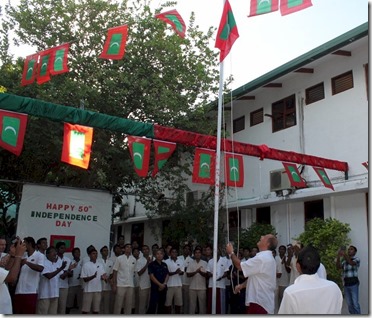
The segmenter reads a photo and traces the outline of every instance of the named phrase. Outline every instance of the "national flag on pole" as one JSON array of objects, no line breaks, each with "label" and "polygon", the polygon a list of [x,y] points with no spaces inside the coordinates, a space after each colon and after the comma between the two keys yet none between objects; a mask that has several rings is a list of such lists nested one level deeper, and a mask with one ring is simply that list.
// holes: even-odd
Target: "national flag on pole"
[{"label": "national flag on pole", "polygon": [[38,63],[39,53],[35,53],[37,54],[30,55],[26,57],[24,64],[23,73],[21,82],[21,86],[23,86],[31,84],[35,81],[35,75],[36,77]]},{"label": "national flag on pole", "polygon": [[225,153],[225,182],[226,186],[241,187],[245,186],[244,185],[244,168],[243,157],[244,156],[231,153]]},{"label": "national flag on pole", "polygon": [[150,154],[151,146],[151,139],[133,136],[128,136],[128,144],[131,156],[134,164],[134,168],[139,177],[146,177],[149,169]]},{"label": "national flag on pole", "polygon": [[306,185],[305,181],[301,176],[295,164],[287,163],[282,162],[283,165],[286,171],[290,182],[292,187],[302,188],[306,187]]},{"label": "national flag on pole", "polygon": [[324,185],[324,186],[333,190],[334,192],[334,188],[325,170],[325,169],[318,167],[313,167],[318,176]]},{"label": "national flag on pole", "polygon": [[119,60],[123,58],[125,53],[125,48],[127,39],[128,31],[128,26],[126,25],[112,28],[111,27],[108,31],[107,37],[103,49],[103,51],[99,57],[101,58],[108,59]]},{"label": "national flag on pole", "polygon": [[229,53],[234,43],[239,36],[238,30],[232,10],[228,0],[225,1],[225,2],[223,11],[219,27],[215,44],[215,47],[220,49],[220,61],[221,63]]},{"label": "national flag on pole", "polygon": [[196,183],[200,183],[213,185],[215,181],[215,175],[216,155],[215,151],[207,149],[196,148],[194,158],[193,169],[192,182]]},{"label": "national flag on pole", "polygon": [[88,168],[90,159],[91,149],[93,133],[93,128],[79,125],[75,125],[67,123],[64,123],[64,133],[62,154],[61,161],[73,165],[86,169]]},{"label": "national flag on pole", "polygon": [[155,159],[154,168],[152,174],[152,178],[153,176],[154,178],[157,173],[164,165],[168,159],[173,153],[176,147],[176,143],[167,142],[158,140],[153,140],[154,144],[155,152]]},{"label": "national flag on pole", "polygon": [[278,10],[278,0],[251,0],[250,7],[250,13],[248,17],[250,17],[264,14],[273,12]]},{"label": "national flag on pole", "polygon": [[183,19],[176,9],[161,13],[155,15],[155,17],[171,25],[174,30],[181,38],[185,38],[186,27],[185,23]]},{"label": "national flag on pole", "polygon": [[368,161],[364,162],[362,164],[368,171]]},{"label": "national flag on pole", "polygon": [[49,49],[39,53],[39,60],[38,67],[37,76],[36,80],[38,84],[42,84],[50,80],[50,73],[52,62],[52,57],[53,49]]},{"label": "national flag on pole", "polygon": [[281,0],[280,3],[280,11],[282,16],[296,12],[307,8],[311,6],[312,6],[312,4],[311,0]]},{"label": "national flag on pole", "polygon": [[0,146],[18,156],[20,155],[22,151],[28,116],[24,114],[1,110],[0,113]]},{"label": "national flag on pole", "polygon": [[52,55],[52,61],[50,69],[50,73],[53,75],[64,73],[69,71],[67,64],[68,59],[69,43],[67,43],[53,48]]}]

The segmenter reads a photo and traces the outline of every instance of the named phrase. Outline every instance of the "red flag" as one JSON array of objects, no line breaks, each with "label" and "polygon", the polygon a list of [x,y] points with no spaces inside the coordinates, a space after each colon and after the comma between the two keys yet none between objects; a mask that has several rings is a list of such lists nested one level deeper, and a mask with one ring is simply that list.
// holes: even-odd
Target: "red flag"
[{"label": "red flag", "polygon": [[53,75],[64,73],[69,71],[67,64],[68,59],[69,43],[67,43],[53,48],[52,55],[52,59],[51,63],[50,72]]},{"label": "red flag", "polygon": [[307,8],[311,6],[312,6],[312,4],[311,0],[281,0],[280,3],[280,8],[281,14],[282,16],[296,12]]},{"label": "red flag", "polygon": [[293,187],[302,188],[306,187],[306,185],[305,181],[301,176],[295,164],[287,163],[282,162],[283,165],[286,171],[289,178],[290,182]]},{"label": "red flag", "polygon": [[103,49],[103,51],[99,57],[101,58],[108,59],[118,60],[123,58],[125,53],[125,49],[127,38],[128,32],[128,28],[127,24],[122,26],[116,27],[108,29],[108,33]]},{"label": "red flag", "polygon": [[23,75],[22,74],[21,86],[23,86],[31,84],[35,81],[35,75],[36,77],[38,63],[39,53],[35,53],[37,54],[30,55],[26,57],[24,64]]},{"label": "red flag", "polygon": [[226,186],[241,187],[245,186],[244,185],[244,168],[243,157],[244,156],[231,153],[225,153],[225,182]]},{"label": "red flag", "polygon": [[154,144],[155,152],[155,158],[154,169],[152,173],[152,177],[154,177],[157,173],[164,165],[170,156],[171,156],[174,151],[176,147],[176,143],[167,142],[158,140],[153,140]]},{"label": "red flag", "polygon": [[17,113],[8,111],[0,110],[0,146],[18,156],[19,156],[22,151],[28,116],[25,114]]},{"label": "red flag", "polygon": [[64,123],[64,129],[63,148],[62,152],[61,161],[73,165],[86,169],[88,168],[90,159],[91,149],[93,133],[93,128],[79,125],[75,125],[67,123]]},{"label": "red flag", "polygon": [[53,49],[48,49],[39,53],[39,60],[38,67],[37,76],[36,80],[38,84],[42,84],[50,80],[50,71],[52,63],[52,55]]},{"label": "red flag", "polygon": [[333,190],[334,190],[334,188],[329,178],[328,177],[327,173],[326,173],[324,168],[317,167],[313,167],[318,176],[324,185],[324,186]]},{"label": "red flag", "polygon": [[215,181],[215,169],[216,155],[215,151],[207,149],[196,148],[194,158],[193,171],[192,182],[197,183],[209,184],[213,185]]},{"label": "red flag", "polygon": [[151,139],[144,138],[132,136],[128,136],[128,144],[131,156],[134,164],[134,168],[137,174],[141,177],[146,177],[149,169],[150,154],[151,146]]},{"label": "red flag", "polygon": [[185,38],[186,27],[185,23],[178,11],[176,9],[161,13],[155,15],[155,17],[171,25],[172,27],[175,31],[181,38]]},{"label": "red flag", "polygon": [[229,53],[234,43],[239,36],[237,27],[231,7],[228,0],[225,1],[225,2],[223,11],[219,27],[215,44],[215,47],[220,49],[220,61],[221,63]]},{"label": "red flag", "polygon": [[368,161],[364,162],[362,164],[368,171]]},{"label": "red flag", "polygon": [[250,13],[248,17],[260,15],[273,12],[278,10],[278,0],[265,1],[261,0],[251,0],[250,7]]}]

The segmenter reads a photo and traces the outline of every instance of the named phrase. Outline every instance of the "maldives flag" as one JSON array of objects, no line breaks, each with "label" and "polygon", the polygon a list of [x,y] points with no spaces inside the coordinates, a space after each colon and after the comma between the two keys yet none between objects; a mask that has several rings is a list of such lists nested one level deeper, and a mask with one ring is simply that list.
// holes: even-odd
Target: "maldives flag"
[{"label": "maldives flag", "polygon": [[49,49],[39,53],[39,60],[38,67],[37,76],[36,80],[38,84],[42,84],[50,80],[50,71],[52,63],[52,57],[53,49]]},{"label": "maldives flag", "polygon": [[108,29],[108,33],[103,49],[103,51],[99,57],[101,58],[108,59],[119,60],[123,58],[125,53],[125,49],[127,38],[128,32],[128,28],[127,24],[122,26],[116,27]]},{"label": "maldives flag", "polygon": [[312,4],[311,0],[281,0],[280,5],[280,11],[282,16],[296,12],[307,8],[311,6],[312,6]]},{"label": "maldives flag", "polygon": [[50,238],[50,246],[57,246],[55,245],[59,242],[64,242],[66,247],[65,252],[72,252],[72,251],[75,246],[75,236],[59,235],[51,235]]},{"label": "maldives flag", "polygon": [[194,157],[193,170],[192,182],[197,183],[209,184],[213,185],[215,182],[215,173],[216,155],[215,151],[207,149],[196,148]]},{"label": "maldives flag", "polygon": [[317,167],[313,167],[318,176],[324,185],[324,186],[333,190],[334,192],[334,188],[327,174],[323,168]]},{"label": "maldives flag", "polygon": [[50,69],[50,73],[53,75],[64,73],[69,71],[67,64],[68,59],[69,43],[67,43],[53,48],[52,55],[52,61]]},{"label": "maldives flag", "polygon": [[27,123],[27,115],[25,114],[18,113],[1,110],[0,113],[0,146],[18,156],[19,156],[22,151],[24,139]]},{"label": "maldives flag", "polygon": [[302,188],[306,187],[306,184],[304,178],[303,180],[295,164],[287,163],[282,162],[283,165],[286,171],[289,178],[290,182],[293,187]]},{"label": "maldives flag", "polygon": [[244,170],[243,157],[244,156],[231,153],[225,153],[225,182],[226,186],[243,187],[244,185]]},{"label": "maldives flag", "polygon": [[166,141],[153,140],[154,144],[155,152],[155,159],[154,168],[152,173],[152,177],[154,177],[157,173],[164,165],[168,159],[173,153],[176,147],[176,143],[164,142]]},{"label": "maldives flag", "polygon": [[239,36],[237,27],[231,7],[228,0],[225,1],[225,2],[223,11],[219,27],[215,44],[215,47],[220,49],[220,61],[221,63],[229,53],[234,43]]},{"label": "maldives flag", "polygon": [[259,15],[273,12],[278,10],[278,0],[251,0],[250,7],[250,13],[248,17],[255,16]]},{"label": "maldives flag", "polygon": [[128,136],[128,144],[131,156],[134,164],[134,168],[139,177],[146,177],[149,169],[150,154],[151,146],[151,139],[144,138],[132,136]]},{"label": "maldives flag", "polygon": [[37,52],[36,54],[30,55],[26,57],[24,64],[23,75],[22,74],[21,86],[23,86],[31,84],[35,81],[35,77],[37,72],[38,61],[39,55]]},{"label": "maldives flag", "polygon": [[185,23],[178,11],[174,9],[166,12],[155,15],[155,17],[171,25],[172,27],[175,31],[181,38],[185,38],[186,27]]},{"label": "maldives flag", "polygon": [[79,125],[75,125],[67,123],[64,123],[64,130],[63,147],[61,161],[73,165],[86,169],[88,168],[90,159],[91,149],[93,133],[93,128]]}]

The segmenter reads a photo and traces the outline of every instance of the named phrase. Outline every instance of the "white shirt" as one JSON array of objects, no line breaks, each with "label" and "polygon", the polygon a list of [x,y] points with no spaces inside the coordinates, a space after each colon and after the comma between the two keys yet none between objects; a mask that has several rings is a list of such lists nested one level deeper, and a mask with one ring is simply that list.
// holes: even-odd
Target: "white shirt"
[{"label": "white shirt", "polygon": [[117,282],[116,282],[118,287],[134,287],[134,279],[133,281],[134,274],[136,267],[136,262],[137,260],[131,255],[128,256],[124,254],[117,257],[112,270],[117,271]]},{"label": "white shirt", "polygon": [[270,250],[265,250],[267,251],[258,252],[255,257],[251,258],[244,262],[241,262],[241,266],[244,276],[248,278],[246,290],[246,306],[250,303],[254,303],[258,304],[266,310],[270,314],[274,314],[275,303],[274,298],[275,298],[276,280],[276,262]]},{"label": "white shirt", "polygon": [[293,255],[291,260],[290,267],[291,269],[290,274],[290,278],[289,285],[292,285],[296,279],[301,274],[298,271],[296,266],[297,262],[297,257],[294,255]]},{"label": "white shirt", "polygon": [[[40,279],[40,272],[31,269],[28,265],[25,264],[21,267],[19,279],[17,284],[15,294],[38,294],[38,287]],[[44,261],[46,260],[45,255],[35,250],[34,253],[26,258],[28,262],[39,265],[44,267]]]},{"label": "white shirt", "polygon": [[[141,274],[143,275],[138,275],[138,285],[141,290],[144,289],[150,288],[151,287],[151,283],[149,274],[147,269]],[[139,257],[139,258],[136,263],[136,271],[137,273],[143,269],[147,263],[147,259],[144,257]]]},{"label": "white shirt", "polygon": [[[199,273],[198,273],[191,277],[190,278],[190,287],[188,287],[192,290],[206,290],[206,277],[203,276]],[[201,271],[205,273],[208,265],[207,261],[201,260],[198,263],[196,260],[192,260],[188,266],[186,272],[191,273],[195,272],[196,271],[201,267],[202,267]]]},{"label": "white shirt", "polygon": [[[223,276],[225,272],[229,270],[229,268],[228,263],[226,258],[220,257],[218,261],[217,260],[216,279],[216,288],[220,288],[224,289],[226,288],[225,279],[222,279],[217,281],[217,279]],[[213,275],[213,258],[209,260],[207,268],[207,272],[211,273]],[[211,277],[209,278],[208,287],[211,288],[213,287],[213,276]]]},{"label": "white shirt", "polygon": [[3,268],[1,266],[0,268],[0,314],[12,314],[12,305],[11,298],[9,292],[7,284],[6,286],[5,280],[9,272]]},{"label": "white shirt", "polygon": [[[61,258],[58,256],[57,264],[60,265],[57,267],[60,267],[61,266],[63,261],[65,261],[67,262],[66,266],[62,272],[61,271],[61,276],[64,272],[65,270],[66,272],[71,264],[71,259],[63,255],[63,257]],[[65,279],[59,278],[59,288],[68,288],[69,286],[69,280],[67,276],[66,275]]]},{"label": "white shirt", "polygon": [[[193,260],[190,256],[187,256],[185,260],[185,257],[182,255],[181,255],[177,257],[183,262],[183,266],[186,272],[189,265]],[[191,280],[192,279],[185,274],[183,275],[182,276],[182,284],[185,285],[189,285]]]},{"label": "white shirt", "polygon": [[[103,265],[104,270],[107,275],[107,279],[112,274],[113,270],[113,264],[114,264],[112,260],[108,258],[107,260],[101,259],[101,261]],[[111,290],[111,286],[109,280],[106,283],[103,279],[102,282],[102,291]]]},{"label": "white shirt", "polygon": [[278,314],[335,314],[340,315],[342,309],[343,297],[340,289],[334,282],[320,278],[317,273],[316,274],[310,275],[302,274],[296,279],[293,285],[287,287],[284,292],[283,297]]},{"label": "white shirt", "polygon": [[[176,260],[169,258],[168,259],[164,261],[167,265],[169,273],[171,273],[175,272],[178,268],[183,272],[184,272],[184,268],[182,260],[181,261],[178,257]],[[182,279],[180,274],[175,274],[173,275],[169,275],[169,278],[167,282],[167,286],[169,287],[173,287],[182,286]]]},{"label": "white shirt", "polygon": [[281,277],[277,279],[277,286],[288,286],[289,284],[289,274],[286,269],[285,260],[286,262],[286,256],[284,256],[284,265],[282,262],[279,255],[279,257],[281,264],[282,273]]},{"label": "white shirt", "polygon": [[57,262],[52,263],[50,260],[46,259],[44,263],[44,269],[41,274],[39,286],[38,299],[45,299],[59,297],[59,276],[63,271],[57,274],[57,275],[50,279],[49,279],[43,275],[45,274],[54,272],[59,267],[57,263]]},{"label": "white shirt", "polygon": [[73,270],[73,276],[68,278],[68,281],[69,287],[82,285],[81,282],[80,276],[81,274],[82,265],[82,261],[81,259],[77,262],[73,259],[72,261],[71,259],[71,264],[73,264],[77,263],[78,264],[77,265]]},{"label": "white shirt", "polygon": [[326,270],[323,264],[321,262],[317,272],[318,276],[323,279],[327,279],[327,275]]},{"label": "white shirt", "polygon": [[85,263],[84,262],[81,273],[81,278],[85,278],[89,277],[93,275],[97,272],[97,273],[96,277],[91,280],[87,282],[84,282],[84,292],[101,292],[102,290],[101,277],[105,273],[104,268],[102,262],[96,261],[96,264],[90,261]]}]

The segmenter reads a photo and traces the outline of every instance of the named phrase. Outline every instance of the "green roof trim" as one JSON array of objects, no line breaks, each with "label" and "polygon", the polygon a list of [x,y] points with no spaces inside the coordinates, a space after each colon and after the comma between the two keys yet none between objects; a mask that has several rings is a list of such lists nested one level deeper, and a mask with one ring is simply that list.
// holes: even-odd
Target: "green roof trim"
[{"label": "green roof trim", "polygon": [[[367,22],[341,35],[322,45],[317,47],[306,53],[292,60],[254,80],[234,90],[230,93],[225,95],[226,98],[232,96],[232,101],[242,96],[279,78],[284,75],[296,70],[306,65],[347,45],[355,41],[368,35],[369,23]],[[217,105],[218,100],[211,102],[212,109],[214,109]]]}]

